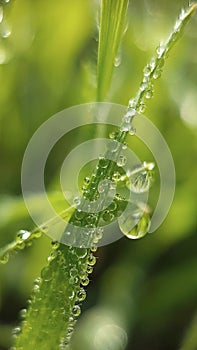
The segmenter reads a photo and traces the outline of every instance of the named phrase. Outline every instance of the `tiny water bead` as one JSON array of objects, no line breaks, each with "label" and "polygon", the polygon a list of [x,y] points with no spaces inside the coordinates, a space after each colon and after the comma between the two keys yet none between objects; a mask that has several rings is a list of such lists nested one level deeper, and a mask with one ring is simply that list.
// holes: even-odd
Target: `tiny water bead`
[{"label": "tiny water bead", "polygon": [[147,90],[145,95],[146,99],[149,99],[153,97],[153,93],[154,94],[152,89],[149,89]]},{"label": "tiny water bead", "polygon": [[52,280],[54,273],[52,269],[50,268],[52,267],[46,266],[48,267],[44,267],[41,272],[41,278],[45,281],[47,282]]},{"label": "tiny water bead", "polygon": [[153,57],[150,62],[150,63],[146,65],[143,72],[144,72],[144,76],[150,76],[154,69],[155,69],[156,65],[156,61],[155,57]]},{"label": "tiny water bead", "polygon": [[75,213],[75,217],[79,220],[82,220],[84,218],[85,214],[82,210],[78,209],[77,209]]},{"label": "tiny water bead", "polygon": [[109,160],[108,162],[108,159],[105,158],[101,156],[100,158],[99,156],[99,166],[104,169],[107,168]]},{"label": "tiny water bead", "polygon": [[88,257],[87,263],[91,266],[94,266],[96,263],[96,258],[91,252]]},{"label": "tiny water bead", "polygon": [[21,332],[21,328],[19,327],[15,327],[14,329],[13,327],[12,333],[13,335],[17,335]]},{"label": "tiny water bead", "polygon": [[90,178],[89,177],[85,177],[84,180],[84,184],[87,185],[90,183]]},{"label": "tiny water bead", "polygon": [[72,313],[74,317],[77,317],[81,314],[81,310],[79,305],[75,305],[72,310]]},{"label": "tiny water bead", "polygon": [[113,139],[113,141],[112,139],[108,145],[108,150],[113,153],[116,153],[119,148],[119,142],[117,140]]},{"label": "tiny water bead", "polygon": [[129,133],[131,136],[135,135],[136,131],[136,128],[132,127],[131,128],[129,132]]},{"label": "tiny water bead", "polygon": [[119,55],[115,57],[114,61],[114,65],[116,68],[120,66],[121,62],[121,55]]},{"label": "tiny water bead", "polygon": [[17,233],[16,240],[18,242],[23,241],[29,238],[31,234],[29,231],[25,230],[21,230]]},{"label": "tiny water bead", "polygon": [[118,182],[120,180],[121,176],[121,174],[117,171],[115,171],[112,176],[112,180],[115,182]]},{"label": "tiny water bead", "polygon": [[156,80],[157,79],[161,76],[162,72],[162,69],[161,68],[157,68],[154,72],[153,74],[153,78]]},{"label": "tiny water bead", "polygon": [[21,309],[20,313],[20,317],[23,321],[26,317],[27,313],[27,309]]},{"label": "tiny water bead", "polygon": [[127,162],[127,158],[123,155],[120,155],[117,161],[117,165],[118,167],[122,167],[125,166],[126,162]]},{"label": "tiny water bead", "polygon": [[85,248],[76,248],[76,253],[78,258],[80,259],[84,259],[87,255],[87,249]]},{"label": "tiny water bead", "polygon": [[158,58],[161,58],[164,54],[166,50],[166,48],[164,44],[162,43],[160,43],[158,47],[156,49],[157,54]]},{"label": "tiny water bead", "polygon": [[51,245],[52,243],[52,249],[56,250],[57,249],[59,248],[60,244],[60,243],[56,241],[52,241]]},{"label": "tiny water bead", "polygon": [[97,251],[98,247],[94,244],[93,244],[90,249],[92,251],[90,252],[94,252],[93,253]]},{"label": "tiny water bead", "polygon": [[139,111],[140,113],[144,113],[146,107],[144,102],[142,101],[141,100],[139,107]]},{"label": "tiny water bead", "polygon": [[87,267],[87,273],[90,274],[93,272],[93,267],[89,265]]},{"label": "tiny water bead", "polygon": [[112,214],[109,210],[107,210],[103,213],[102,217],[105,222],[111,222],[114,218],[113,212]]},{"label": "tiny water bead", "polygon": [[77,196],[75,198],[74,196],[73,203],[75,206],[79,206],[81,203],[81,198]]},{"label": "tiny water bead", "polygon": [[83,286],[87,286],[89,283],[89,279],[86,275],[86,278],[84,275],[81,279],[81,285]]},{"label": "tiny water bead", "polygon": [[80,288],[80,289],[77,293],[78,302],[79,300],[80,302],[84,300],[85,300],[86,296],[86,292],[85,292],[84,288]]},{"label": "tiny water bead", "polygon": [[98,191],[100,194],[103,193],[107,193],[109,190],[110,184],[109,180],[105,179],[101,181],[100,182],[98,186]]},{"label": "tiny water bead", "polygon": [[9,258],[9,253],[8,252],[4,254],[0,257],[0,263],[2,264],[6,264],[8,262]]}]

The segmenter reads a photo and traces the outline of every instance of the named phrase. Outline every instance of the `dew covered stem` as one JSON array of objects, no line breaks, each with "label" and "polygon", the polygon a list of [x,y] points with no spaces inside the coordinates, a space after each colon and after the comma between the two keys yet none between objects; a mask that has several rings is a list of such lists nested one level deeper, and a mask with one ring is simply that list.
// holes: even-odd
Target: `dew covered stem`
[{"label": "dew covered stem", "polygon": [[[21,324],[21,328],[17,329],[15,337],[15,345],[16,349],[27,348],[30,350],[36,349],[38,344],[41,350],[49,349],[49,343],[52,350],[56,348],[59,343],[59,349],[64,349],[69,342],[77,318],[80,314],[80,303],[85,299],[86,295],[84,288],[89,282],[89,274],[92,272],[96,259],[93,254],[97,249],[95,245],[90,248],[78,248],[66,246],[55,242],[48,260],[48,264],[41,272],[41,277],[35,281],[34,289],[27,313]],[[120,128],[116,133],[114,137],[114,141],[124,145],[128,133],[133,134],[132,121],[137,112],[143,112],[146,104],[146,100],[153,96],[153,86],[154,80],[160,76],[168,54],[171,49],[180,36],[182,30],[197,6],[192,4],[188,9],[182,10],[175,25],[171,34],[166,42],[157,48],[157,54],[144,69],[143,78],[139,89],[135,98],[129,101],[128,108],[123,118]],[[121,154],[121,147],[118,146],[115,151],[117,156],[117,163],[103,158],[98,161],[98,165],[90,178],[85,180],[86,184],[83,193],[84,197],[92,201],[97,197],[99,184],[101,180],[110,179],[115,182],[119,175],[115,174],[115,170],[118,163],[124,162],[124,158],[118,158]],[[148,212],[142,214],[139,220],[135,223],[136,218],[139,213],[136,211],[136,215],[133,219],[133,226],[132,230],[128,226],[127,218],[123,217],[120,221],[120,225],[124,234],[129,238],[135,239],[144,236],[150,224]],[[111,220],[113,213],[109,210],[104,213],[100,213],[93,218],[92,224],[96,227],[102,214],[105,221]],[[71,215],[70,222],[75,223],[79,221],[79,212],[76,208]],[[117,206],[123,202],[117,197],[112,209],[117,210]],[[102,232],[95,230],[98,241],[102,236]],[[28,233],[23,232],[24,236],[29,240]],[[39,321],[40,329],[38,326]]]}]

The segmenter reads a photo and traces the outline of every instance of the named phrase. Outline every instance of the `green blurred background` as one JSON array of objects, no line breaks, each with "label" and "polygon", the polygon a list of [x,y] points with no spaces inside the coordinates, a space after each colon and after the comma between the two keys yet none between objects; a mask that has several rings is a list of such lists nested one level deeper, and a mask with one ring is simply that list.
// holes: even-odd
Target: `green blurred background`
[{"label": "green blurred background", "polygon": [[[168,143],[175,162],[177,182],[175,198],[168,216],[156,233],[146,236],[143,240],[133,241],[124,238],[117,242],[102,248],[97,252],[98,260],[88,288],[88,297],[82,307],[83,313],[78,323],[71,347],[74,350],[106,350],[142,350],[146,349],[163,350],[179,349],[184,334],[197,308],[197,163],[197,16],[194,16],[186,29],[184,35],[171,54],[164,71],[163,77],[155,83],[155,98],[149,102],[146,114],[160,130]],[[21,194],[20,175],[22,158],[29,139],[40,125],[54,114],[67,107],[96,100],[96,63],[98,39],[98,30],[97,26],[99,2],[90,0],[55,1],[37,0],[11,0],[10,3],[0,2],[0,87],[0,171],[1,175],[0,188],[0,246],[10,242],[20,228],[32,229],[33,224],[24,205]],[[143,67],[153,54],[158,42],[167,37],[182,6],[187,5],[187,1],[178,1],[132,0],[129,6],[127,27],[120,50],[120,65],[115,68],[112,84],[106,100],[125,105],[135,94],[140,82]],[[33,281],[45,263],[50,246],[50,238],[42,237],[29,248],[12,257],[7,265],[0,266],[0,349],[4,350],[10,347],[12,326],[18,323],[18,311],[25,306],[31,290]],[[64,158],[64,147],[58,147],[58,153],[49,162],[47,178],[48,189],[52,192],[56,190],[56,184],[59,173],[59,161]],[[67,139],[68,148],[72,149],[77,140],[72,137]],[[158,194],[157,180],[151,196]],[[139,155],[146,161],[146,151],[143,155],[139,145]],[[1,19],[2,7],[5,15]],[[39,207],[39,201],[35,204]]]}]

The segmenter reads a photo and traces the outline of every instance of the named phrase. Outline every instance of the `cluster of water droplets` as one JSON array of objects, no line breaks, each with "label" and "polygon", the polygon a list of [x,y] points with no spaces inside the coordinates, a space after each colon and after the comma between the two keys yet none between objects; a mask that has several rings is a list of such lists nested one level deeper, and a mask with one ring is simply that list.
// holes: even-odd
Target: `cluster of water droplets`
[{"label": "cluster of water droplets", "polygon": [[3,250],[0,250],[0,262],[1,264],[5,264],[7,263],[9,259],[10,253],[14,253],[12,252],[23,249],[32,245],[32,241],[37,238],[40,238],[43,232],[41,229],[38,228],[30,232],[31,231],[26,230],[21,230],[17,233],[14,241],[6,246]]},{"label": "cluster of water droplets", "polygon": [[7,17],[6,9],[7,5],[10,1],[11,0],[4,0],[0,5],[0,64],[2,64],[7,63],[7,62],[9,59],[9,53],[8,44],[9,38],[11,34],[11,27],[8,22],[6,17]]},{"label": "cluster of water droplets", "polygon": [[178,38],[189,14],[188,9],[183,8],[180,13],[179,17],[175,23],[173,31],[166,42],[161,42],[156,50],[156,56],[152,58],[150,62],[145,66],[143,73],[143,78],[136,98],[132,98],[129,102],[129,109],[132,109],[141,113],[145,112],[145,100],[153,97],[154,93],[153,84],[154,80],[158,79],[161,76],[163,67],[169,51],[174,44]]},{"label": "cluster of water droplets", "polygon": [[121,125],[120,130],[124,132],[129,132],[131,136],[135,134],[135,130],[132,125],[133,118],[134,118],[136,114],[136,110],[131,107],[130,108],[126,113],[123,118],[122,121]]},{"label": "cluster of water droplets", "polygon": [[[151,222],[150,215],[150,210],[146,203],[145,198],[141,197],[135,197],[148,192],[152,184],[153,180],[153,175],[154,163],[143,162],[143,163],[136,166],[132,169],[127,171],[126,175],[121,177],[121,181],[125,181],[127,186],[131,192],[130,199],[127,203],[126,208],[122,212],[118,218],[119,227],[122,233],[127,237],[131,239],[139,239],[143,237],[147,234],[150,227]],[[132,201],[133,197],[135,199]]]},{"label": "cluster of water droplets", "polygon": [[[57,242],[52,242],[52,249],[48,259],[48,265],[43,268],[41,272],[41,277],[36,279],[34,282],[33,293],[31,298],[28,303],[29,307],[28,313],[25,309],[21,311],[21,326],[16,327],[13,331],[13,337],[16,345],[20,346],[20,337],[18,338],[22,328],[30,332],[34,322],[37,323],[37,317],[42,317],[40,312],[42,312],[43,304],[48,312],[44,312],[47,318],[40,332],[41,336],[47,333],[56,331],[58,321],[66,327],[62,331],[60,345],[60,349],[66,348],[69,342],[76,322],[81,312],[81,303],[86,297],[85,287],[89,284],[89,276],[92,272],[97,259],[94,255],[97,249],[96,245],[92,245],[91,249],[63,246]],[[47,299],[52,297],[51,301]],[[50,313],[50,318],[47,317]]]}]

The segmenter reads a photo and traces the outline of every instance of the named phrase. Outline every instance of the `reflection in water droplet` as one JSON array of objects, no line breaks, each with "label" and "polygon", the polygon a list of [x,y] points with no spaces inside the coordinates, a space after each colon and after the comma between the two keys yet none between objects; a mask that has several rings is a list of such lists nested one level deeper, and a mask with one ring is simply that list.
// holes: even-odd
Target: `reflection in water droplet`
[{"label": "reflection in water droplet", "polygon": [[131,230],[138,222],[142,214],[142,212],[138,206],[133,203],[130,203],[129,201],[127,208],[118,219],[118,222],[120,230],[125,234]]},{"label": "reflection in water droplet", "polygon": [[44,267],[41,272],[41,276],[43,280],[47,282],[48,281],[50,281],[53,277],[53,272],[51,268],[49,267]]},{"label": "reflection in water droplet", "polygon": [[151,222],[150,217],[147,213],[145,213],[140,217],[142,218],[138,218],[138,221],[136,225],[134,227],[133,225],[134,219],[133,221],[131,217],[131,225],[129,229],[129,224],[128,220],[123,223],[124,222],[120,223],[118,219],[120,229],[123,234],[130,239],[139,239],[143,237],[147,234],[150,227]]},{"label": "reflection in water droplet", "polygon": [[108,147],[109,151],[112,151],[110,152],[114,153],[118,150],[119,146],[119,145],[118,141],[114,140],[113,140],[109,143]]},{"label": "reflection in water droplet", "polygon": [[100,157],[99,160],[99,164],[101,168],[105,169],[108,165],[108,160],[103,157]]},{"label": "reflection in water droplet", "polygon": [[160,43],[160,44],[156,49],[157,54],[158,58],[161,58],[165,51],[165,47],[163,43]]},{"label": "reflection in water droplet", "polygon": [[75,305],[72,310],[73,315],[76,317],[78,317],[80,315],[81,311],[80,306],[79,305]]},{"label": "reflection in water droplet", "polygon": [[17,241],[21,240],[25,240],[29,238],[31,234],[29,231],[25,230],[20,230],[17,235],[16,239]]},{"label": "reflection in water droplet", "polygon": [[115,67],[119,67],[121,63],[121,58],[122,54],[121,56],[121,50],[119,50],[119,51],[116,57],[115,56],[114,65]]},{"label": "reflection in water droplet", "polygon": [[132,127],[129,132],[129,133],[131,136],[135,135],[136,132],[136,128]]},{"label": "reflection in water droplet", "polygon": [[129,108],[134,108],[135,110],[136,104],[136,100],[137,99],[133,98],[129,100]]},{"label": "reflection in water droplet", "polygon": [[118,167],[122,167],[125,166],[127,160],[125,156],[124,155],[120,155],[117,161],[117,165]]},{"label": "reflection in water droplet", "polygon": [[86,292],[85,292],[84,288],[80,288],[80,289],[77,294],[77,297],[79,301],[81,301],[85,300],[86,296]]},{"label": "reflection in water droplet", "polygon": [[85,275],[82,279],[81,277],[81,285],[83,286],[87,286],[89,283],[89,279],[86,275],[86,278]]},{"label": "reflection in water droplet", "polygon": [[121,57],[119,56],[117,56],[114,61],[114,65],[116,68],[120,66],[121,62]]},{"label": "reflection in water droplet", "polygon": [[143,193],[149,190],[152,184],[153,180],[153,175],[154,163],[149,163],[145,162],[141,165],[137,166],[137,167],[130,171],[128,169],[127,173],[128,179],[127,183],[127,187],[132,191],[136,193]]}]

